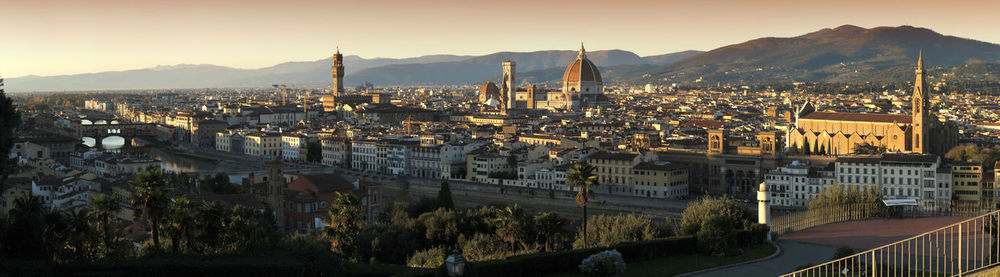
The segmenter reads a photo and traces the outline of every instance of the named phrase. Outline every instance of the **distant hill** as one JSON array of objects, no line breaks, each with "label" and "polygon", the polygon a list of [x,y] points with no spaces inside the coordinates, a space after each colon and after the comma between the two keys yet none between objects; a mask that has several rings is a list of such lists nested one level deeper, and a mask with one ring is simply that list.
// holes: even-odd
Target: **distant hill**
[{"label": "distant hill", "polygon": [[[349,76],[349,82],[357,82],[370,81],[375,84],[384,85],[433,84],[464,84],[477,83],[481,80],[488,79],[498,75],[502,72],[501,63],[507,60],[516,61],[517,77],[528,72],[546,69],[554,70],[559,68],[563,69],[578,56],[578,51],[537,51],[528,53],[501,52],[454,62],[415,64],[402,64],[365,69]],[[623,65],[635,65],[647,63],[645,59],[631,52],[619,50],[587,51],[588,58],[602,68]]]},{"label": "distant hill", "polygon": [[[43,77],[31,76],[7,79],[6,88],[10,91],[51,91],[76,90],[197,88],[220,87],[259,87],[277,83],[325,85],[331,82],[330,72],[331,58],[324,58],[316,61],[288,62],[257,69],[241,69],[212,65],[187,65],[159,66],[145,69]],[[531,52],[501,52],[480,56],[434,55],[400,59],[377,58],[367,59],[352,55],[344,58],[346,74],[345,82],[349,87],[372,81],[375,85],[469,84],[500,74],[502,61],[511,60],[517,62],[517,72],[528,72],[542,69],[564,67],[578,55],[576,50],[559,51],[552,50]],[[676,60],[693,52],[689,51],[649,57],[640,57],[632,52],[619,50],[588,51],[588,57],[602,67],[613,67],[618,65],[661,64]]]},{"label": "distant hill", "polygon": [[[1000,45],[940,34],[928,29],[909,26],[865,28],[849,25],[845,25],[832,29],[825,29],[792,38],[762,38],[723,47],[689,57],[677,62],[661,66],[648,72],[646,76],[633,76],[631,80],[638,83],[654,80],[681,82],[691,82],[700,79],[707,82],[770,82],[815,81],[860,82],[871,81],[871,76],[890,77],[894,79],[881,81],[900,81],[895,78],[913,79],[912,72],[919,52],[923,49],[925,65],[929,67],[962,65],[970,61],[993,63],[1000,62]],[[900,72],[902,68],[909,68],[910,75],[892,73]]]}]

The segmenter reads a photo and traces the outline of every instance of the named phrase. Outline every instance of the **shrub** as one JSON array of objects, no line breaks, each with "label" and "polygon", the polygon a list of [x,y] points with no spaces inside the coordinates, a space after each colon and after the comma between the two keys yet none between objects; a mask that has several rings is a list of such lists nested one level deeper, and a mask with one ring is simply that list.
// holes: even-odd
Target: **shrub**
[{"label": "shrub", "polygon": [[761,224],[758,223],[750,225],[749,229],[751,236],[751,244],[757,244],[765,242],[767,240],[767,236],[769,232],[769,227],[765,224]]},{"label": "shrub", "polygon": [[617,250],[606,250],[590,256],[583,260],[579,266],[581,272],[588,276],[603,277],[618,276],[625,272],[626,265],[622,256]]},{"label": "shrub", "polygon": [[461,242],[462,248],[462,253],[468,261],[482,261],[506,258],[511,255],[510,250],[500,238],[493,234],[489,234],[477,233],[470,239]]},{"label": "shrub", "polygon": [[[592,247],[611,247],[619,243],[653,239],[660,236],[660,230],[654,225],[652,216],[645,215],[625,214],[618,214],[616,215],[600,215],[589,218],[588,226],[589,242]],[[574,248],[583,248],[583,232],[578,232],[576,236],[576,240],[573,244]]]},{"label": "shrub", "polygon": [[728,197],[715,198],[713,197],[705,197],[698,201],[690,204],[682,213],[682,219],[679,228],[678,233],[682,235],[696,235],[703,224],[706,220],[713,216],[724,216],[731,220],[731,225],[735,228],[741,228],[747,224],[751,218],[747,211],[739,202],[732,198]]},{"label": "shrub", "polygon": [[698,244],[702,251],[714,255],[725,255],[729,249],[734,246],[735,232],[730,219],[725,216],[717,215],[711,217],[704,221],[700,229],[697,234]]},{"label": "shrub", "polygon": [[436,268],[442,266],[444,262],[446,255],[446,250],[442,247],[436,247],[416,252],[407,260],[407,265],[411,267],[432,268]]}]

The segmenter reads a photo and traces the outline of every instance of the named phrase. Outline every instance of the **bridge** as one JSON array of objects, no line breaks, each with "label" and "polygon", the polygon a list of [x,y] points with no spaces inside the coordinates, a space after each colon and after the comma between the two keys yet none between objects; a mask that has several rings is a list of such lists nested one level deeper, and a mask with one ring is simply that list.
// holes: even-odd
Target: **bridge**
[{"label": "bridge", "polygon": [[99,142],[103,138],[114,136],[118,136],[126,138],[137,137],[154,137],[156,133],[156,124],[142,123],[119,123],[113,120],[109,122],[103,120],[99,120],[91,124],[84,124],[79,121],[72,121],[71,126],[74,137],[78,139],[85,137],[90,137]]}]

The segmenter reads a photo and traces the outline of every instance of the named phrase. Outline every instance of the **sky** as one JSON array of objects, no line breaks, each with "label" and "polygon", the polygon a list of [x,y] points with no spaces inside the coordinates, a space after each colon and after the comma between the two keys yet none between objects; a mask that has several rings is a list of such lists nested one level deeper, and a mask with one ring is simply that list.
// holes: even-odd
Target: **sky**
[{"label": "sky", "polygon": [[1000,17],[996,16],[1000,1],[968,0],[941,1],[815,0],[712,0],[690,1],[529,0],[486,1],[482,0],[296,0],[274,1],[244,0],[127,0],[0,0],[0,76],[57,75],[126,70],[178,64],[212,64],[240,68],[261,68],[288,61],[311,61],[330,56],[338,45],[344,55],[398,58],[435,54],[480,55],[503,51],[576,50],[582,40],[588,50],[623,49],[645,56],[688,50],[708,50],[761,37],[789,37],[847,24],[865,27],[909,25],[928,28],[944,34],[1000,44]]}]

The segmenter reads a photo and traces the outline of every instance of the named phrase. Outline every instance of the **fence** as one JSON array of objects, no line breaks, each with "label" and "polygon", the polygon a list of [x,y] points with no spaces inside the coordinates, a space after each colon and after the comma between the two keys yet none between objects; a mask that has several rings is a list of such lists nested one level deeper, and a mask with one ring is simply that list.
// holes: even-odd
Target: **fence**
[{"label": "fence", "polygon": [[976,217],[897,242],[819,265],[782,275],[782,277],[842,276],[960,276],[997,265],[1000,260],[1000,248],[997,243],[1000,238],[1000,211],[994,211]]},{"label": "fence", "polygon": [[945,211],[917,206],[904,206],[888,207],[879,201],[872,203],[854,203],[816,208],[772,217],[770,228],[775,235],[780,235],[826,224],[849,221],[882,218],[909,217],[956,216],[962,216],[975,217],[991,210],[977,207],[958,207]]}]

